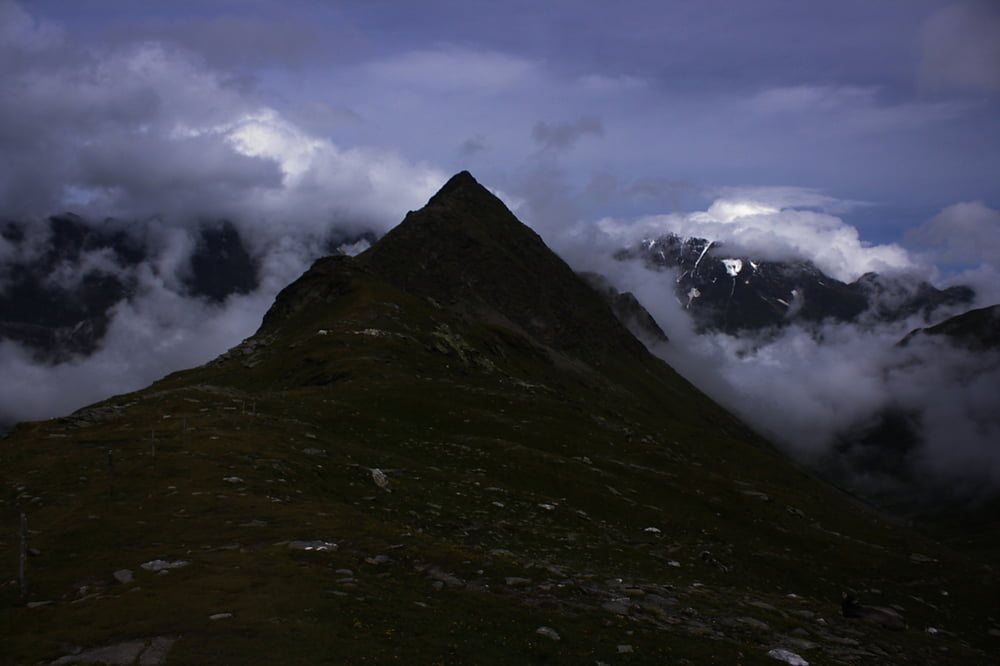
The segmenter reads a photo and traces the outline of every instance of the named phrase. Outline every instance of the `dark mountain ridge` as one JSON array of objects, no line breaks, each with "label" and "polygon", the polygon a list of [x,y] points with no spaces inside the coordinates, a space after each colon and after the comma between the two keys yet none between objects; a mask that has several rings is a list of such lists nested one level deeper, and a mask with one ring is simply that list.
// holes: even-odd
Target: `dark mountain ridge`
[{"label": "dark mountain ridge", "polygon": [[537,234],[520,223],[499,199],[480,186],[467,171],[455,175],[420,211],[412,212],[375,245],[360,256],[361,262],[401,289],[429,296],[446,305],[479,308],[496,315],[547,345],[562,349],[620,347],[640,353],[638,342],[621,326],[608,308],[563,260],[550,251]]},{"label": "dark mountain ridge", "polygon": [[915,330],[898,343],[904,347],[918,337],[939,338],[973,351],[1000,351],[1000,304],[988,307],[975,309],[953,317],[933,326]]},{"label": "dark mountain ridge", "polygon": [[[2,646],[12,663],[445,663],[625,663],[770,664],[795,658],[828,664],[985,663],[996,646],[995,572],[982,561],[890,522],[799,468],[652,355],[621,326],[606,303],[469,175],[462,173],[396,230],[359,257],[325,257],[279,294],[257,333],[207,365],[172,374],[141,391],[109,399],[58,420],[21,424],[0,445],[0,513],[6,525],[26,516],[29,557],[24,577],[17,574],[19,538],[0,536],[0,626],[10,629]],[[849,590],[863,603],[895,604],[913,629],[896,633],[841,613],[843,593]]]}]

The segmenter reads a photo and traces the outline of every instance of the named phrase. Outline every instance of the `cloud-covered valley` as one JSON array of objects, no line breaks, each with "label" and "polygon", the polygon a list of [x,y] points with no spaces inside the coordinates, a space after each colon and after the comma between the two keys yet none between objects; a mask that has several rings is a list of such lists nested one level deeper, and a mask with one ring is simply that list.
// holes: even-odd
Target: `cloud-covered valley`
[{"label": "cloud-covered valley", "polygon": [[[668,344],[652,342],[652,349],[694,383],[801,460],[842,482],[872,493],[904,493],[908,502],[946,495],[960,501],[980,501],[1000,488],[1000,419],[996,411],[996,396],[1000,394],[1000,349],[967,349],[942,336],[915,336],[900,344],[911,333],[977,306],[1000,304],[997,282],[981,278],[996,275],[997,267],[984,253],[975,255],[982,263],[944,279],[927,257],[896,244],[877,246],[861,242],[856,230],[831,213],[816,211],[816,206],[839,208],[843,203],[823,199],[814,193],[783,190],[729,191],[704,211],[648,217],[629,222],[607,219],[559,237],[564,255],[573,258],[577,267],[606,275],[619,291],[631,291],[651,313],[670,340]],[[897,318],[883,318],[874,310],[853,321],[790,321],[782,329],[744,330],[738,334],[696,330],[690,301],[678,297],[673,285],[680,280],[679,268],[655,268],[636,260],[611,260],[608,248],[629,246],[665,234],[700,237],[720,242],[724,248],[701,259],[709,263],[731,255],[792,262],[808,259],[832,278],[852,282],[871,270],[891,277],[899,293],[883,293],[889,307],[922,280],[933,279],[940,284],[970,284],[976,288],[975,302]],[[984,246],[994,242],[1000,227],[988,224],[996,212],[974,203],[949,207],[919,230],[938,233],[975,227]]]}]

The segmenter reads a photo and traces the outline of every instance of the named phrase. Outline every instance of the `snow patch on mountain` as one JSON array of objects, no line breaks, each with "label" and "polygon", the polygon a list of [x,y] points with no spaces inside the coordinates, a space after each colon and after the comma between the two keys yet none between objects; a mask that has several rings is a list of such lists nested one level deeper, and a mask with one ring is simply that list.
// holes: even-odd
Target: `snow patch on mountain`
[{"label": "snow patch on mountain", "polygon": [[782,208],[758,202],[720,199],[703,211],[645,216],[635,220],[605,218],[597,223],[598,228],[621,246],[632,246],[642,240],[673,234],[683,238],[703,238],[753,257],[755,261],[786,261],[792,259],[808,259],[826,274],[844,282],[850,282],[869,272],[886,273],[917,272],[927,279],[934,273],[931,267],[916,260],[902,247],[894,243],[877,245],[862,241],[856,229],[839,217],[828,213],[792,208]]},{"label": "snow patch on mountain", "polygon": [[738,259],[723,259],[722,263],[725,268],[728,275],[735,277],[739,275],[743,268],[743,260],[736,258]]}]

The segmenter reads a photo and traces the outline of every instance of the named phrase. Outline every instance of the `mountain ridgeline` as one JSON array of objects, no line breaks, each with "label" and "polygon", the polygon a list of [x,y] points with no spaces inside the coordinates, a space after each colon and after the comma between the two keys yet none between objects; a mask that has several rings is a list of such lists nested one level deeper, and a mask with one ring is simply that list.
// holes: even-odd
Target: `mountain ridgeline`
[{"label": "mountain ridgeline", "polygon": [[442,304],[482,310],[482,314],[500,316],[504,323],[555,349],[598,351],[609,349],[626,350],[632,354],[642,354],[641,346],[613,317],[608,307],[560,258],[550,251],[538,235],[518,221],[501,201],[480,186],[466,171],[454,176],[420,211],[413,212],[361,257],[362,263],[399,288],[438,299]]},{"label": "mountain ridgeline", "polygon": [[[58,420],[20,424],[0,445],[0,513],[5,525],[26,524],[22,537],[0,536],[0,607],[4,658],[11,663],[288,664],[344,663],[485,664],[675,663],[982,664],[997,650],[1000,631],[994,609],[997,577],[988,560],[884,519],[800,468],[648,352],[619,321],[602,293],[577,276],[494,196],[463,171],[427,203],[358,257],[325,257],[279,294],[256,334],[208,364],[169,375],[144,390],[106,400]],[[844,616],[845,592],[857,610],[874,601],[905,617],[890,629],[858,612]]]},{"label": "mountain ridgeline", "polygon": [[929,283],[908,277],[891,277],[869,272],[850,283],[842,282],[824,273],[809,260],[776,261],[761,259],[733,250],[724,244],[701,238],[682,238],[673,234],[667,234],[619,251],[615,256],[620,260],[637,260],[654,270],[675,269],[676,276],[669,287],[678,301],[688,310],[699,332],[716,331],[734,335],[779,329],[793,323],[809,326],[826,322],[897,321],[915,314],[932,317],[941,312],[968,307],[974,299],[974,291],[965,285],[939,290]]}]

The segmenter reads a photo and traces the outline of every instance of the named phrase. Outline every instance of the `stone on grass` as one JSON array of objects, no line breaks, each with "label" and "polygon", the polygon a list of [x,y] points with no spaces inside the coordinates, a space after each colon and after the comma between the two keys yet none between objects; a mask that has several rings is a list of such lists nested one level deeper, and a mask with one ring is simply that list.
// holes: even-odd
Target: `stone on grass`
[{"label": "stone on grass", "polygon": [[178,639],[174,637],[155,637],[148,647],[142,652],[139,658],[139,662],[140,666],[157,666],[166,662],[169,651]]},{"label": "stone on grass", "polygon": [[134,576],[132,571],[128,569],[122,569],[114,572],[113,576],[118,582],[122,584],[126,584],[130,583],[134,581]]},{"label": "stone on grass", "polygon": [[155,572],[159,572],[182,567],[183,567],[191,563],[188,561],[180,560],[172,562],[160,559],[158,559],[143,563],[140,565],[143,569]]},{"label": "stone on grass", "polygon": [[64,656],[52,662],[53,666],[59,666],[67,664],[100,663],[112,666],[133,664],[146,645],[145,641],[139,640],[137,641],[129,641],[104,647],[91,649],[78,654]]},{"label": "stone on grass", "polygon": [[546,626],[542,626],[535,630],[537,634],[544,636],[551,639],[551,640],[558,641],[561,639],[560,635],[553,628]]},{"label": "stone on grass", "polygon": [[309,541],[305,540],[296,540],[288,543],[288,548],[297,550],[314,551],[330,551],[337,550],[338,546],[336,543],[322,540],[313,540]]},{"label": "stone on grass", "polygon": [[781,648],[776,648],[768,651],[768,656],[793,666],[809,666],[809,662],[797,654],[788,650]]}]

